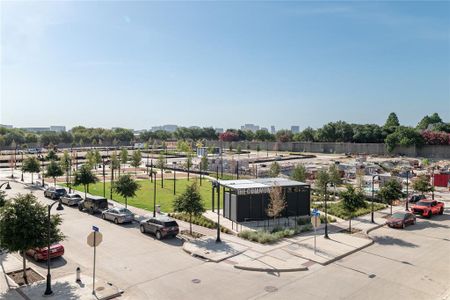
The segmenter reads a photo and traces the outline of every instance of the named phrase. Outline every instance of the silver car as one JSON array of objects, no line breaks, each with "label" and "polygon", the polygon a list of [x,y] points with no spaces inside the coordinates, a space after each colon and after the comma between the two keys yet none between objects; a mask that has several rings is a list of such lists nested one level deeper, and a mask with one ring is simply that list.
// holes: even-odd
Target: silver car
[{"label": "silver car", "polygon": [[102,212],[102,218],[105,220],[110,220],[117,224],[122,223],[132,222],[134,219],[134,214],[129,210],[125,208],[115,207],[106,210]]},{"label": "silver car", "polygon": [[78,205],[78,203],[82,200],[83,200],[81,196],[79,194],[71,193],[70,194],[66,194],[66,195],[61,197],[61,202],[64,204],[71,206]]}]

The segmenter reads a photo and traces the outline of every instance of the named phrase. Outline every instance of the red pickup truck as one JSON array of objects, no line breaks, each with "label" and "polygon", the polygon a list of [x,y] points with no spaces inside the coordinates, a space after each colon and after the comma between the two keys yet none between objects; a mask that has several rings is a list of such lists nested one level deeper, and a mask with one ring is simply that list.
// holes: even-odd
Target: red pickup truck
[{"label": "red pickup truck", "polygon": [[413,205],[411,209],[414,214],[418,214],[425,217],[431,218],[432,216],[433,215],[440,214],[442,215],[444,211],[444,203],[433,200],[422,199]]}]

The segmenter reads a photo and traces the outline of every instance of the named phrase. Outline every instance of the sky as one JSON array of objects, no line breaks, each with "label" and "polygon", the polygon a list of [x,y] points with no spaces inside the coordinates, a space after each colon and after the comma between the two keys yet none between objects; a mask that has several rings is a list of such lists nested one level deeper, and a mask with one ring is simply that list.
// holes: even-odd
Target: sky
[{"label": "sky", "polygon": [[450,2],[281,2],[237,2],[64,1],[54,2],[0,1],[1,16],[0,123],[23,127],[54,125],[146,129],[156,125],[175,124],[182,126],[210,126],[224,128],[236,128],[248,122],[265,127],[288,128],[292,125],[319,127],[328,122],[342,120],[352,123],[370,123],[383,124],[391,111],[396,112],[402,124],[415,126],[424,115],[438,112],[445,121],[450,121]]}]

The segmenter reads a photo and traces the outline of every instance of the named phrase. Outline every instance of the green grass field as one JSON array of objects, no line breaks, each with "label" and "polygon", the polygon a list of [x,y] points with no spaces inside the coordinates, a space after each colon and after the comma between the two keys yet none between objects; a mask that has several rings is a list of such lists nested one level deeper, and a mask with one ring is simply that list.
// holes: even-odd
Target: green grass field
[{"label": "green grass field", "polygon": [[[140,208],[141,208],[153,211],[153,183],[148,180],[136,180],[140,184],[140,188],[137,192],[135,197],[128,199],[128,204]],[[174,184],[173,179],[164,179],[164,188],[161,188],[161,181],[157,180],[156,204],[161,206],[161,211],[166,212],[172,212],[173,210],[172,204],[174,199],[173,190]],[[210,180],[203,180],[201,187],[199,179],[197,182],[205,208],[206,209],[211,209],[211,195],[212,189]],[[186,188],[188,184],[192,184],[195,180],[186,181],[188,179],[176,179],[176,195],[182,194]],[[89,193],[93,195],[103,196],[103,182],[99,181],[98,183],[89,186]],[[117,201],[124,204],[126,200],[113,192],[113,200]],[[110,182],[106,182],[106,197],[110,199]],[[84,193],[84,186],[74,186],[73,188]]]}]

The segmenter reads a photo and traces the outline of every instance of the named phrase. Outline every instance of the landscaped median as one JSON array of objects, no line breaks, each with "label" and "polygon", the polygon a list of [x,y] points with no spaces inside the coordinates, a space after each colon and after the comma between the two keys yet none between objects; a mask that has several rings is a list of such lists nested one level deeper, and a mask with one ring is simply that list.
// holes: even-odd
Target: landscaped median
[{"label": "landscaped median", "polygon": [[310,231],[312,230],[312,224],[307,224],[301,227],[283,228],[275,228],[270,231],[261,229],[256,231],[252,230],[244,230],[238,233],[239,237],[253,242],[257,242],[263,244],[267,244],[274,243],[278,241],[283,238],[291,237],[299,233]]},{"label": "landscaped median", "polygon": [[[338,202],[327,203],[327,214],[346,220],[350,219],[349,218],[349,214],[345,209],[342,201]],[[352,215],[352,217],[356,217],[360,216],[365,215],[371,212],[371,202],[366,201],[366,206],[355,211]],[[324,212],[324,204],[321,202],[312,202],[312,208],[316,208]],[[374,202],[374,211],[378,211],[387,207],[387,205],[385,204]]]}]

